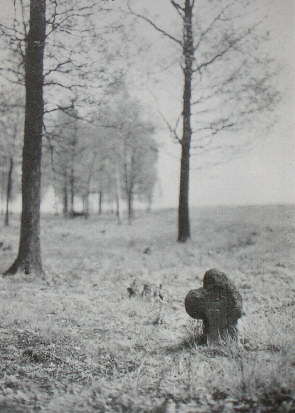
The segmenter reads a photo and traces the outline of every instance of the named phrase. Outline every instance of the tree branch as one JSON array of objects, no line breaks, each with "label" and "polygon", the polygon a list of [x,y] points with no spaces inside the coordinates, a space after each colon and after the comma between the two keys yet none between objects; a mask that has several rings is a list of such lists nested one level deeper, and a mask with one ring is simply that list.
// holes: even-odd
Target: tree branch
[{"label": "tree branch", "polygon": [[167,32],[163,29],[158,26],[151,20],[145,16],[135,12],[131,7],[130,5],[130,1],[128,1],[128,5],[127,6],[131,14],[137,17],[138,18],[143,20],[149,24],[155,29],[166,37],[167,37],[171,40],[172,40],[178,44],[182,47],[183,44],[182,41],[176,38]]},{"label": "tree branch", "polygon": [[237,40],[230,42],[225,49],[220,52],[216,54],[210,59],[206,62],[202,63],[195,68],[194,71],[194,72],[198,72],[201,74],[202,69],[203,69],[214,63],[217,60],[224,56],[234,45],[238,40]]},{"label": "tree branch", "polygon": [[167,126],[170,132],[174,137],[177,141],[178,143],[182,144],[182,139],[178,136],[177,131],[176,131],[179,124],[179,122],[182,116],[182,113],[178,118],[175,126],[173,129],[169,122],[165,119],[164,115],[158,110],[158,112],[160,116]]},{"label": "tree branch", "polygon": [[173,0],[170,0],[171,3],[176,10],[178,14],[179,14],[182,19],[183,19],[184,15],[185,14],[183,14],[185,10],[177,3]]},{"label": "tree branch", "polygon": [[[54,68],[50,69],[45,73],[44,72],[43,78],[45,78],[50,74],[53,72],[59,71],[59,69],[60,69],[65,65],[70,64],[68,63],[72,63],[72,60],[69,59],[63,62],[58,63]],[[61,73],[68,73],[68,71],[64,72]]]}]

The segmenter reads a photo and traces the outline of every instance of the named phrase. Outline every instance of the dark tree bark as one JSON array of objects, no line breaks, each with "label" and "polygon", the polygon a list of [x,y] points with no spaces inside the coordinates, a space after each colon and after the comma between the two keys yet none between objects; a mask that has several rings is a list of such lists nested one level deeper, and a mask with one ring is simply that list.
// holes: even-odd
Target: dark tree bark
[{"label": "dark tree bark", "polygon": [[25,113],[24,139],[22,169],[22,209],[20,235],[19,248],[18,255],[15,261],[5,274],[14,274],[18,271],[23,271],[27,274],[33,272],[40,275],[42,271],[40,240],[40,219],[41,159],[43,112],[43,63],[45,42],[46,22],[45,12],[46,8],[46,0],[31,0],[30,5],[30,27],[27,39],[27,46],[25,60],[25,86],[26,90]]},{"label": "dark tree bark", "polygon": [[75,189],[74,180],[74,170],[72,166],[71,170],[70,179],[70,213],[73,214],[74,212],[74,193]]},{"label": "dark tree bark", "polygon": [[[134,214],[133,204],[134,200],[135,175],[134,172],[135,162],[135,158],[133,150],[129,161],[129,162],[130,163],[126,162],[125,167],[125,193],[127,202],[128,222],[130,224],[131,224]],[[127,160],[127,155],[126,158]]]},{"label": "dark tree bark", "polygon": [[5,192],[5,185],[4,183],[6,179],[5,175],[5,171],[3,169],[1,176],[2,174],[1,179],[1,215],[5,214],[4,213],[5,194],[6,190]]},{"label": "dark tree bark", "polygon": [[98,194],[98,215],[101,215],[102,213],[102,209],[103,197],[103,193],[101,190]]},{"label": "dark tree bark", "polygon": [[68,215],[68,192],[67,179],[65,176],[65,180],[63,190],[63,213],[64,217],[67,217]]},{"label": "dark tree bark", "polygon": [[127,199],[128,215],[128,219],[129,225],[132,221],[133,217],[133,193],[132,189],[130,189],[127,194]]},{"label": "dark tree bark", "polygon": [[192,23],[192,16],[193,4],[191,0],[185,0],[184,17],[184,34],[183,38],[184,74],[183,110],[183,136],[181,142],[181,160],[180,183],[179,197],[178,216],[178,242],[186,242],[190,237],[189,199],[189,185],[190,151],[192,133],[191,126],[191,94],[192,86],[193,64],[194,51]]},{"label": "dark tree bark", "polygon": [[117,193],[115,197],[116,205],[116,213],[117,221],[118,225],[121,225],[120,207],[120,199]]},{"label": "dark tree bark", "polygon": [[5,226],[8,226],[9,224],[9,205],[11,196],[12,186],[12,176],[14,164],[12,155],[11,157],[10,155],[9,161],[9,165],[7,177],[6,197],[6,203],[5,222]]},{"label": "dark tree bark", "polygon": [[117,221],[118,225],[121,225],[120,203],[121,196],[120,181],[119,167],[118,162],[116,162],[115,179],[115,183],[116,189],[115,187],[116,192],[115,195],[116,209],[116,213]]}]

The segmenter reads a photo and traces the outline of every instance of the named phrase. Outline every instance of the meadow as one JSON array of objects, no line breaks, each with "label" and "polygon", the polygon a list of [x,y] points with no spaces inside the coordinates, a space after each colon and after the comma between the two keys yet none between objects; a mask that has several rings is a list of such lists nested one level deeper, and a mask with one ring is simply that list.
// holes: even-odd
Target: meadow
[{"label": "meadow", "polygon": [[[20,274],[0,279],[0,412],[152,412],[156,413],[189,412],[295,412],[295,327],[294,323],[295,289],[295,206],[267,206],[199,208],[191,210],[192,239],[184,245],[176,242],[176,211],[138,212],[132,226],[124,221],[118,226],[113,215],[94,216],[66,220],[59,216],[43,215],[41,224],[44,277]],[[228,340],[218,345],[198,345],[202,322],[191,319],[184,310],[184,297],[190,289],[201,287],[203,275],[209,268],[216,268],[228,274],[243,296],[244,314],[239,323],[239,341]],[[13,216],[9,227],[0,226],[0,271],[2,274],[16,256],[18,244],[19,217]],[[127,290],[130,285],[150,285],[153,291],[161,291],[161,296],[135,294],[131,298]]]}]

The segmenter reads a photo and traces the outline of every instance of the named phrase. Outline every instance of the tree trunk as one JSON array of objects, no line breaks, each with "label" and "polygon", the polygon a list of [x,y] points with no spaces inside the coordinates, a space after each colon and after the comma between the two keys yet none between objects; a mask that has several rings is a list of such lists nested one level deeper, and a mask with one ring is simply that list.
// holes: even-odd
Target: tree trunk
[{"label": "tree trunk", "polygon": [[118,225],[121,225],[120,206],[121,190],[120,186],[120,182],[119,167],[118,162],[116,162],[115,182],[116,188],[115,200],[116,202],[116,213],[117,221]]},{"label": "tree trunk", "polygon": [[127,198],[128,216],[128,223],[131,224],[133,216],[133,193],[132,189],[130,189],[127,194]]},{"label": "tree trunk", "polygon": [[12,186],[12,174],[14,165],[13,158],[14,157],[10,156],[9,161],[9,167],[7,177],[6,199],[6,205],[5,222],[5,226],[8,226],[9,224],[9,204],[11,196]]},{"label": "tree trunk", "polygon": [[151,212],[152,208],[152,195],[147,197],[147,201],[146,212]]},{"label": "tree trunk", "polygon": [[85,217],[88,217],[89,213],[89,192],[83,195],[83,212],[85,215]]},{"label": "tree trunk", "polygon": [[194,48],[193,44],[192,17],[192,9],[191,0],[186,0],[185,3],[184,31],[183,42],[184,70],[183,112],[183,136],[181,142],[182,147],[181,152],[180,188],[179,193],[178,222],[178,242],[186,242],[190,237],[189,201],[189,173],[191,137],[192,133],[191,128],[191,97],[193,65]]},{"label": "tree trunk", "polygon": [[102,213],[102,209],[103,197],[103,193],[101,190],[98,194],[98,215],[101,215]]},{"label": "tree trunk", "polygon": [[5,214],[4,213],[5,194],[5,185],[4,183],[6,179],[5,178],[5,173],[3,169],[1,179],[1,215]]},{"label": "tree trunk", "polygon": [[63,199],[63,215],[66,219],[69,214],[69,197],[68,182],[68,178],[66,169],[63,173],[63,187],[62,191]]},{"label": "tree trunk", "polygon": [[65,176],[65,180],[63,188],[63,214],[65,218],[68,216],[68,192],[67,179]]},{"label": "tree trunk", "polygon": [[74,212],[74,172],[73,168],[71,168],[70,181],[70,213],[73,214]]},{"label": "tree trunk", "polygon": [[115,197],[116,207],[116,213],[117,221],[118,225],[121,225],[120,207],[120,199],[117,193]]},{"label": "tree trunk", "polygon": [[14,274],[18,271],[23,271],[27,274],[34,272],[37,274],[42,274],[41,252],[40,243],[40,205],[42,138],[43,116],[43,64],[45,40],[46,22],[45,10],[46,8],[46,0],[30,0],[30,28],[27,40],[27,45],[25,61],[25,84],[26,92],[24,138],[22,169],[22,210],[19,248],[18,255],[15,261],[5,274]]}]

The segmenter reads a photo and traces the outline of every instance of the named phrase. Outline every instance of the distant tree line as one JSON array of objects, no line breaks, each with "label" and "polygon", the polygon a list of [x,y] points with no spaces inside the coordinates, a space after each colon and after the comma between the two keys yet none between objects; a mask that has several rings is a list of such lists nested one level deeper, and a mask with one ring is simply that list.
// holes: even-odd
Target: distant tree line
[{"label": "distant tree line", "polygon": [[98,194],[98,212],[102,213],[102,205],[104,201],[116,205],[116,213],[119,223],[121,218],[120,206],[121,200],[126,201],[129,222],[133,218],[135,198],[150,206],[152,202],[154,187],[157,175],[156,166],[158,155],[158,145],[153,137],[154,131],[154,125],[142,119],[143,113],[140,104],[125,92],[124,96],[118,95],[113,101],[112,107],[106,107],[95,122],[89,123],[84,121],[73,103],[70,109],[57,111],[55,118],[51,119],[52,126],[46,129],[45,149],[44,156],[47,167],[43,174],[47,186],[51,180],[58,202],[62,204],[63,213],[65,217],[75,217],[75,198],[80,197],[83,202],[83,212],[86,217],[89,213],[89,198],[91,194]]}]

